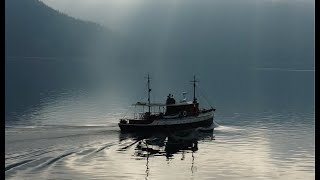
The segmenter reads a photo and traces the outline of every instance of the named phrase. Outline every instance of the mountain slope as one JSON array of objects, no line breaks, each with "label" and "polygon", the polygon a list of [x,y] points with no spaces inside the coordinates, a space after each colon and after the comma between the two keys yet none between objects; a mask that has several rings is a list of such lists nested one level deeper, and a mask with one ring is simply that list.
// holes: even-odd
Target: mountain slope
[{"label": "mountain slope", "polygon": [[92,47],[98,47],[103,44],[106,45],[112,38],[112,32],[101,26],[90,22],[81,21],[58,12],[45,5],[45,4],[37,0],[5,0],[5,38],[6,56],[55,56],[53,57],[87,56],[93,53],[97,53],[98,49]]}]

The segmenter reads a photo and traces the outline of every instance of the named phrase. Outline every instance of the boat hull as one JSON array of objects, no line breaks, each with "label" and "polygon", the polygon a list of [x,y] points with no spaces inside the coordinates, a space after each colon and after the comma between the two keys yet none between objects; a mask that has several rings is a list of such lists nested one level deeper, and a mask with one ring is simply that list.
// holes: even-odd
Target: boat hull
[{"label": "boat hull", "polygon": [[201,127],[208,127],[212,125],[213,123],[213,117],[209,117],[201,121],[186,123],[182,124],[178,124],[158,125],[145,125],[125,124],[118,123],[120,124],[118,124],[122,132],[145,132],[172,131],[180,130],[191,129]]}]

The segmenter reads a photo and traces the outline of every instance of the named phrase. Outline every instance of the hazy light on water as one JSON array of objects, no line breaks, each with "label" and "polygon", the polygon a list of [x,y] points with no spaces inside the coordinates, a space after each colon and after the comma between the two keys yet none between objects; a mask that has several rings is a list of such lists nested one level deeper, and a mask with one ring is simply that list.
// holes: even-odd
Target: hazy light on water
[{"label": "hazy light on water", "polygon": [[[182,1],[152,1],[134,0],[90,1],[42,0],[52,7],[75,17],[100,23],[123,36],[130,34],[135,46],[142,46],[144,54],[129,61],[121,61],[121,58],[108,58],[93,54],[71,63],[71,59],[64,59],[68,65],[51,62],[52,58],[45,58],[38,62],[28,62],[28,67],[40,64],[37,68],[44,71],[79,66],[88,77],[89,86],[80,79],[83,89],[56,89],[51,94],[48,90],[30,89],[36,95],[24,100],[11,96],[27,110],[20,112],[11,112],[6,120],[6,178],[57,178],[84,179],[93,178],[104,179],[109,178],[132,179],[202,179],[206,178],[227,179],[314,179],[314,148],[314,71],[312,63],[305,67],[304,62],[312,60],[313,33],[310,1],[267,0],[263,1]],[[190,99],[192,88],[189,82],[194,74],[200,79],[199,88],[206,90],[207,98],[216,109],[215,119],[220,126],[213,131],[214,138],[199,139],[197,150],[180,150],[168,156],[158,153],[148,156],[137,156],[138,149],[135,144],[123,149],[137,140],[120,133],[117,124],[118,120],[132,111],[131,103],[146,99],[145,75],[149,72],[152,77],[152,101],[164,102],[167,94],[172,93],[177,99],[181,98],[181,93],[187,91]],[[111,40],[110,45],[111,51],[121,54],[123,49],[116,47]],[[24,80],[26,86],[33,84],[35,76]],[[24,59],[41,59],[41,57],[29,57]],[[11,76],[21,73],[25,69],[21,69]],[[11,64],[14,70],[18,61]],[[287,6],[300,2],[299,6]],[[98,45],[89,47],[95,49]]]}]

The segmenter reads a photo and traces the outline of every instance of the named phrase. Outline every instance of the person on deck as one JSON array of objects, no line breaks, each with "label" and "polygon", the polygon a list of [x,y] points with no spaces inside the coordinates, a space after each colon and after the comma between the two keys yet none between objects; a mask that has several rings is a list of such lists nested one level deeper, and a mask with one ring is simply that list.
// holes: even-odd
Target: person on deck
[{"label": "person on deck", "polygon": [[171,95],[172,103],[173,104],[175,104],[175,99],[173,98],[173,94]]},{"label": "person on deck", "polygon": [[175,104],[175,98],[174,100],[173,95],[169,94],[167,97],[166,103],[167,105],[171,104]]},{"label": "person on deck", "polygon": [[166,103],[167,105],[171,103],[170,102],[171,95],[170,93],[167,97]]}]

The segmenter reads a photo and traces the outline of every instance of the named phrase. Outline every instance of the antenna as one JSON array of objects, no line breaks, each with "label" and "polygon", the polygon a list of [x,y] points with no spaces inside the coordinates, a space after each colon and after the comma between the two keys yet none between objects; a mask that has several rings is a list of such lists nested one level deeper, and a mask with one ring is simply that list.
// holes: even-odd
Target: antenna
[{"label": "antenna", "polygon": [[194,91],[193,95],[194,93],[193,102],[194,103],[196,103],[197,100],[195,96],[195,92],[196,82],[200,82],[197,80],[196,79],[195,74],[193,80],[194,81],[189,81],[192,82],[193,82]]},{"label": "antenna", "polygon": [[147,80],[148,84],[148,111],[150,115],[150,91],[151,93],[150,84],[150,79],[151,79],[149,75],[149,72],[147,77],[146,77],[148,81]]}]

